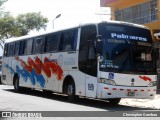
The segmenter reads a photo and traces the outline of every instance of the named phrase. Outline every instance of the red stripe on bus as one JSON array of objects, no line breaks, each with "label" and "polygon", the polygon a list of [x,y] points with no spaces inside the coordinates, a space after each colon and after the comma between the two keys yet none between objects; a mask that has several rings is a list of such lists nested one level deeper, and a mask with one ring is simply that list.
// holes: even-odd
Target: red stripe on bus
[{"label": "red stripe on bus", "polygon": [[127,89],[127,91],[131,91],[131,89]]},{"label": "red stripe on bus", "polygon": [[108,87],[104,87],[104,89],[108,90],[109,88]]},{"label": "red stripe on bus", "polygon": [[111,89],[114,90],[118,90],[115,88]]}]

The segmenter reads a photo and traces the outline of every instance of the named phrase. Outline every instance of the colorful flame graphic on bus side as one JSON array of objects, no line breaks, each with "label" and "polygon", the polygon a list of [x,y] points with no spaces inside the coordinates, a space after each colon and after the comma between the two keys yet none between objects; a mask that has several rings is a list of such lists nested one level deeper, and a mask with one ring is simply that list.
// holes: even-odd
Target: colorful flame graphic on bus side
[{"label": "colorful flame graphic on bus side", "polygon": [[145,81],[152,81],[152,79],[148,77],[144,76],[140,76],[138,77]]},{"label": "colorful flame graphic on bus side", "polygon": [[35,60],[32,60],[29,56],[27,62],[27,63],[18,57],[15,58],[15,59],[20,62],[21,62],[22,67],[29,72],[32,72],[32,70],[36,70],[35,71],[39,76],[40,74],[41,76],[42,70],[49,79],[53,73],[54,74],[55,74],[57,78],[57,80],[62,80],[63,78],[63,72],[62,68],[58,65],[58,63],[54,61],[50,61],[46,56],[44,59],[44,63],[37,57],[36,56]]}]

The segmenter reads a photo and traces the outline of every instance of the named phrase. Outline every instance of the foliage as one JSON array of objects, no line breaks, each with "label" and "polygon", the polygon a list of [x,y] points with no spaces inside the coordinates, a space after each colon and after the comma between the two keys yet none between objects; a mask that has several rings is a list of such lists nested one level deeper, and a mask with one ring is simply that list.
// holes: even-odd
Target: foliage
[{"label": "foliage", "polygon": [[2,40],[15,36],[19,36],[20,35],[18,30],[17,27],[15,20],[15,18],[11,16],[3,16],[5,17],[1,17],[0,20],[0,39]]},{"label": "foliage", "polygon": [[40,12],[36,13],[35,12],[23,14],[18,15],[17,17],[13,17],[10,13],[3,10],[2,5],[8,0],[0,0],[0,46],[2,47],[3,42],[4,44],[4,40],[13,37],[17,37],[21,36],[26,35],[33,30],[40,31],[38,30],[42,29],[46,30],[45,29],[47,25],[45,24],[49,21],[48,20],[46,17],[42,16]]},{"label": "foliage", "polygon": [[8,0],[0,0],[0,6],[1,6]]},{"label": "foliage", "polygon": [[35,30],[39,31],[41,29],[45,29],[46,27],[45,23],[49,22],[48,21],[48,19],[43,17],[40,12],[38,13],[31,13],[21,14],[17,16],[16,20],[17,26],[19,30],[20,34],[19,34],[20,36],[25,35],[27,35],[30,31]]},{"label": "foliage", "polygon": [[3,10],[3,9],[2,5],[7,1],[9,0],[0,0],[0,17],[5,14],[7,13]]},{"label": "foliage", "polygon": [[9,14],[4,16],[0,18],[0,38],[1,40],[6,39],[12,37],[16,37],[20,36],[27,35],[30,31],[35,30],[39,31],[40,29],[44,29],[46,28],[46,24],[44,24],[48,22],[48,19],[42,16],[40,12],[38,13],[30,13],[22,14],[18,15],[15,19],[13,16],[9,15]]}]

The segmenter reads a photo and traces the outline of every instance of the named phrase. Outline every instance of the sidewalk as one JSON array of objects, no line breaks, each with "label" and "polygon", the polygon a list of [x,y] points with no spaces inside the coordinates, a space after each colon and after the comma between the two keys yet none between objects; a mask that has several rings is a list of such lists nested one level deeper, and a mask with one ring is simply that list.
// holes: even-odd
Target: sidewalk
[{"label": "sidewalk", "polygon": [[129,99],[125,98],[121,100],[120,104],[123,105],[127,105],[137,107],[150,108],[148,109],[160,110],[160,89],[156,91],[158,92],[157,93],[154,99],[153,100],[147,99]]}]

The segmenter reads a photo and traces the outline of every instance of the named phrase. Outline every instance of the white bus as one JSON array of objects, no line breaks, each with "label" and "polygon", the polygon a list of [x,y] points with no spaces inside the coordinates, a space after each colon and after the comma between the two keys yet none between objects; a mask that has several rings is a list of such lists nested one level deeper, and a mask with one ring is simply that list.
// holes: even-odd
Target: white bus
[{"label": "white bus", "polygon": [[31,36],[27,36],[6,40],[4,50],[2,72],[2,83],[5,84],[14,86],[15,91],[18,91],[22,88],[29,88],[55,92],[56,93],[60,93],[68,95],[68,100],[73,102],[77,96],[89,98],[101,99],[109,101],[112,104],[118,104],[122,98],[133,98],[154,99],[156,92],[156,60],[158,57],[157,52],[154,48],[152,38],[149,29],[143,26],[133,24],[124,22],[114,22],[110,21],[108,22],[87,23],[78,25],[75,27],[43,34]]}]

